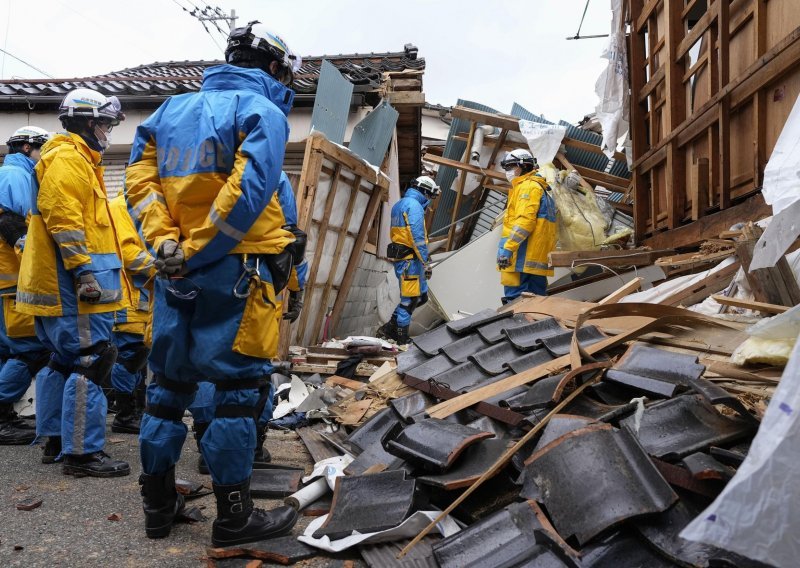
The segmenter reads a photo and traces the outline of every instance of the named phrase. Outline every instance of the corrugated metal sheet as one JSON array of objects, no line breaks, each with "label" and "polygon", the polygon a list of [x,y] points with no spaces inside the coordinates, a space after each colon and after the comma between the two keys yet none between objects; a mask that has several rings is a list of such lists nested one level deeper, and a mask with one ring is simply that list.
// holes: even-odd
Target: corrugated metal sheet
[{"label": "corrugated metal sheet", "polygon": [[[441,166],[438,171],[436,179],[437,184],[442,188],[442,194],[431,225],[431,232],[447,225],[451,222],[451,217],[456,198],[456,191],[452,190],[451,186],[457,175],[456,168]],[[466,148],[466,142],[452,139],[454,134],[469,131],[470,121],[456,118],[452,121],[443,155],[446,159],[461,160]],[[471,196],[462,200],[459,212],[455,219],[459,219],[468,214],[472,209],[473,198],[477,198],[477,191]],[[486,112],[497,113],[496,109],[477,103],[459,99],[457,105]]]},{"label": "corrugated metal sheet", "polygon": [[388,102],[384,100],[360,122],[356,125],[352,134],[349,149],[371,164],[380,167],[392,138],[399,114]]},{"label": "corrugated metal sheet", "polygon": [[349,82],[335,66],[326,60],[322,63],[317,92],[312,115],[311,128],[324,134],[331,141],[338,144],[343,144],[353,89],[353,84]]}]

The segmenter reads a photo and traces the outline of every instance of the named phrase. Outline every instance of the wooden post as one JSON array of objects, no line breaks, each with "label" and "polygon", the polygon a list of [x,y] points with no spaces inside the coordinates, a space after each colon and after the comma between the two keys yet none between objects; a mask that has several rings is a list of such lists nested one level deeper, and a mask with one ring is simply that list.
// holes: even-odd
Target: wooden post
[{"label": "wooden post", "polygon": [[[681,16],[684,5],[683,0],[664,0],[664,12],[666,17],[665,42],[666,57],[665,90],[666,102],[665,107],[667,127],[670,133],[683,122],[686,115],[686,90],[683,83],[683,76],[686,69],[685,56],[678,56],[678,46],[685,33],[684,24]],[[672,230],[681,224],[685,212],[686,182],[685,151],[678,147],[677,140],[672,139],[667,146],[666,175],[667,227]]]},{"label": "wooden post", "polygon": [[[720,101],[719,106],[718,130],[719,140],[720,182],[719,205],[721,210],[731,206],[731,197],[730,192],[731,184],[730,145],[731,132],[730,127],[730,98],[726,95]],[[721,91],[728,85],[730,68],[729,61],[730,30],[729,9],[729,0],[715,0],[719,10],[717,19],[719,66],[719,90]],[[713,55],[713,44],[710,48]]]},{"label": "wooden post", "polygon": [[693,182],[690,188],[692,192],[692,210],[691,217],[694,222],[704,215],[708,206],[709,162],[708,158],[699,158],[693,167]]},{"label": "wooden post", "polygon": [[[456,221],[462,198],[466,180],[466,172],[461,172],[456,198],[451,216],[451,226],[449,230],[446,250],[451,250],[456,229]],[[473,121],[470,127],[466,150],[462,161],[467,165],[470,160],[471,149],[475,132],[477,127],[477,123]]]},{"label": "wooden post", "polygon": [[364,217],[355,242],[341,283],[334,304],[330,320],[330,329],[335,330],[345,306],[348,294],[357,270],[362,252],[367,239],[370,227],[375,216],[382,201],[382,195],[386,188],[377,184],[374,188],[369,200]]}]

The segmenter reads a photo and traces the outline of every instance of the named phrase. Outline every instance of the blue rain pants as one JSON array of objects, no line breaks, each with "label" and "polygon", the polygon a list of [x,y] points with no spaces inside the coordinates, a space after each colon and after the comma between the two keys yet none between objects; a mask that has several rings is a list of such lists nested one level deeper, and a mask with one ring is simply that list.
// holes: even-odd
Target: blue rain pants
[{"label": "blue rain pants", "polygon": [[123,364],[139,356],[140,349],[145,349],[144,336],[140,334],[125,332],[114,332],[112,336],[115,344],[118,350],[117,361],[114,365],[111,376],[111,385],[114,390],[123,393],[133,394],[136,387],[144,380],[145,374],[144,370],[133,373]]},{"label": "blue rain pants", "polygon": [[44,356],[47,351],[37,337],[18,337],[12,338],[7,335],[3,305],[0,305],[0,358],[3,362],[0,372],[0,403],[14,403],[20,400],[30,386],[32,379],[31,363]]},{"label": "blue rain pants", "polygon": [[[177,462],[187,433],[187,427],[182,421],[183,412],[195,402],[194,408],[209,408],[206,402],[195,403],[199,381],[216,381],[213,397],[214,416],[201,442],[201,450],[215,484],[239,484],[251,476],[256,439],[255,413],[261,399],[269,393],[265,382],[273,370],[269,359],[245,355],[234,351],[233,347],[243,320],[248,299],[236,297],[233,292],[235,284],[245,282],[236,289],[241,293],[246,287],[246,280],[239,281],[243,273],[242,256],[228,255],[222,259],[191,272],[183,279],[156,279],[154,300],[153,341],[149,364],[155,376],[147,391],[147,409],[141,422],[140,451],[144,473],[152,475],[163,474]],[[249,406],[252,410],[251,416],[231,416],[226,411]],[[259,273],[262,280],[271,283],[271,276],[265,262],[260,262]],[[273,314],[274,322],[263,321],[260,325],[273,325],[277,334],[277,314]],[[254,267],[258,255],[250,255],[248,266]],[[208,396],[208,387],[203,386],[203,398]]]},{"label": "blue rain pants", "polygon": [[421,260],[415,259],[394,262],[394,270],[400,286],[401,300],[394,312],[394,316],[399,327],[406,327],[410,325],[414,310],[427,302],[428,285],[424,273],[424,266]]},{"label": "blue rain pants", "polygon": [[[215,410],[214,400],[215,392],[214,384],[210,382],[204,381],[199,383],[197,393],[194,401],[188,408],[192,415],[195,423],[210,423],[214,416]],[[272,418],[273,412],[274,386],[270,383],[268,386],[269,391],[264,402],[264,407],[259,415],[258,424],[259,428],[266,427],[269,422]]]},{"label": "blue rain pants", "polygon": [[81,351],[86,351],[102,343],[110,343],[114,319],[113,312],[106,313],[75,315],[56,317],[35,317],[36,334],[44,345],[53,352],[50,366],[45,367],[37,376],[37,434],[41,436],[62,436],[62,453],[77,455],[88,454],[103,450],[105,442],[105,432],[107,409],[107,400],[100,386],[84,375],[97,359],[98,355],[81,355]]},{"label": "blue rain pants", "polygon": [[545,276],[526,273],[520,273],[520,284],[517,286],[504,286],[504,296],[502,299],[503,304],[507,303],[518,297],[524,292],[532,293],[536,295],[543,296],[547,296],[547,277]]}]

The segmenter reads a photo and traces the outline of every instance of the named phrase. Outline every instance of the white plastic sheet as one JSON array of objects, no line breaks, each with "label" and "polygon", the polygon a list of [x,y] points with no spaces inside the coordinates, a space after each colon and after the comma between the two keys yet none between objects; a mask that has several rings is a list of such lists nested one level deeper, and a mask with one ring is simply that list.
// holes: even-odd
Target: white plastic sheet
[{"label": "white plastic sheet", "polygon": [[311,474],[302,478],[303,483],[308,483],[318,478],[324,477],[326,480],[331,490],[334,490],[336,477],[344,477],[344,469],[352,462],[354,458],[348,454],[343,456],[336,456],[322,460],[316,463]]},{"label": "white plastic sheet", "polygon": [[[397,527],[376,533],[359,533],[354,531],[352,535],[333,541],[328,537],[314,538],[313,533],[322,526],[329,515],[321,516],[310,523],[302,535],[298,536],[299,541],[311,546],[330,552],[340,552],[356,545],[384,542],[391,542],[414,537],[439,515],[440,511],[419,511],[413,514]],[[432,533],[440,532],[445,538],[460,531],[460,526],[448,515],[432,529]]]},{"label": "white plastic sheet", "polygon": [[566,127],[541,123],[525,120],[519,120],[520,133],[525,137],[531,152],[539,164],[547,164],[552,162],[555,157],[566,134]]},{"label": "white plastic sheet", "polygon": [[748,454],[737,473],[714,502],[682,531],[680,536],[689,540],[703,542],[737,553],[755,560],[783,568],[797,567],[800,556],[800,509],[796,502],[800,489],[800,376],[800,343],[798,341]]},{"label": "white plastic sheet", "polygon": [[608,158],[612,158],[616,149],[618,141],[629,131],[628,76],[626,38],[624,27],[622,8],[622,0],[611,0],[612,20],[608,43],[601,57],[608,60],[608,65],[596,82],[595,89],[600,100],[596,108],[596,116],[603,128],[603,138],[602,149]]}]

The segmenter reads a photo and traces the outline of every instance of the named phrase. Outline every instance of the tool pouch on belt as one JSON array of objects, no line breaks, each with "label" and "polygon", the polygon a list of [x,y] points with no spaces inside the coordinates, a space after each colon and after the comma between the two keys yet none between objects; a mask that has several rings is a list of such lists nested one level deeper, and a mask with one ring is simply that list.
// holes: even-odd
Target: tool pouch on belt
[{"label": "tool pouch on belt", "polygon": [[34,326],[34,317],[30,315],[18,312],[15,308],[15,300],[14,296],[2,296],[3,308],[3,314],[5,322],[6,334],[9,338],[13,338],[36,337]]},{"label": "tool pouch on belt", "polygon": [[392,242],[387,245],[387,259],[392,260],[404,260],[415,255],[414,248]]},{"label": "tool pouch on belt", "polygon": [[421,295],[420,276],[418,275],[403,274],[401,277],[401,296],[408,297],[417,297]]},{"label": "tool pouch on belt", "polygon": [[[271,283],[261,280],[255,280],[251,285],[250,293],[246,301],[241,322],[232,346],[233,351],[241,354],[263,359],[267,359],[277,356],[280,312],[277,305],[275,289]],[[287,255],[290,265],[292,256]]]},{"label": "tool pouch on belt", "polygon": [[271,275],[273,283],[273,287],[275,294],[279,293],[285,288],[289,281],[293,264],[293,256],[290,250],[285,250],[280,253],[272,255],[266,255],[264,258]]}]

